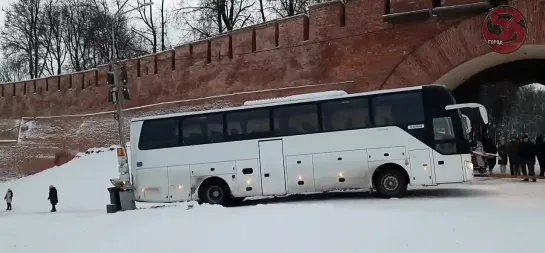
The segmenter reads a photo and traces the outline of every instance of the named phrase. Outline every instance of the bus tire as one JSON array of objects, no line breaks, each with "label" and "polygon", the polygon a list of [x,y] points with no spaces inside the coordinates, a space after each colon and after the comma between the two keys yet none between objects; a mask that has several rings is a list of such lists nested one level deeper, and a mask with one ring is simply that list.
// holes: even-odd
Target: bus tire
[{"label": "bus tire", "polygon": [[380,197],[385,198],[400,198],[405,196],[407,191],[408,183],[403,173],[399,169],[393,168],[386,168],[379,172],[380,173],[376,179],[375,186],[378,192]]},{"label": "bus tire", "polygon": [[204,183],[200,188],[199,198],[205,203],[215,205],[219,205],[226,206],[230,202],[231,198],[231,194],[228,186],[225,182],[220,179],[215,179],[217,180],[212,180]]}]

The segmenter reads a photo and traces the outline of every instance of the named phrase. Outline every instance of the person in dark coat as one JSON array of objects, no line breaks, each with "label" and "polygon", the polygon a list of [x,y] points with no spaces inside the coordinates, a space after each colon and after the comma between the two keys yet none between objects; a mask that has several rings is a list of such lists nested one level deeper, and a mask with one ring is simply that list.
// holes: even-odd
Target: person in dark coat
[{"label": "person in dark coat", "polygon": [[49,188],[49,195],[48,199],[50,202],[52,206],[51,212],[56,212],[56,206],[58,203],[58,197],[56,188],[52,185],[50,185]]},{"label": "person in dark coat", "polygon": [[[527,135],[524,135],[522,142],[519,146],[519,154],[521,165],[522,172],[525,177],[528,169],[528,176],[532,177],[532,181],[534,182],[536,181],[535,172],[536,152],[534,143],[530,141]],[[530,181],[526,176],[523,181]]]},{"label": "person in dark coat", "polygon": [[498,154],[499,156],[498,163],[500,166],[500,172],[502,175],[506,173],[506,169],[508,161],[507,148],[507,147],[506,143],[504,139],[502,139],[498,148]]},{"label": "person in dark coat", "polygon": [[541,135],[536,138],[536,153],[537,159],[539,163],[540,169],[540,176],[545,176],[545,142],[544,137],[545,136]]},{"label": "person in dark coat", "polygon": [[[484,150],[487,154],[488,153],[496,155],[498,150],[496,146],[490,137],[485,140],[484,149]],[[487,166],[490,174],[492,174],[494,168],[496,164],[497,160],[496,156],[492,156],[487,158]]]},{"label": "person in dark coat", "polygon": [[8,189],[6,194],[4,198],[5,202],[6,200],[7,207],[6,211],[11,211],[12,209],[13,192],[11,189]]},{"label": "person in dark coat", "polygon": [[520,164],[520,159],[518,154],[518,150],[520,142],[519,138],[513,137],[507,146],[507,153],[510,166],[510,169],[511,175],[521,175]]}]

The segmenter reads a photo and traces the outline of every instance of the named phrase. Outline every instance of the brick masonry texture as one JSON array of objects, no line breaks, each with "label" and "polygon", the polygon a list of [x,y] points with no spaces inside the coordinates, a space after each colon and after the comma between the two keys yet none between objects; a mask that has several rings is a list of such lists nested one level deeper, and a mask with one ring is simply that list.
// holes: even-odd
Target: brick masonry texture
[{"label": "brick masonry texture", "polygon": [[[433,0],[344,0],[311,6],[310,14],[272,21],[205,40],[178,46],[172,50],[124,61],[133,100],[125,101],[124,108],[132,108],[125,113],[127,118],[160,113],[239,105],[245,100],[337,89],[341,89],[350,93],[433,83],[437,79],[462,63],[490,52],[482,38],[480,30],[485,13],[442,19],[436,18],[392,24],[383,21],[383,14],[406,12],[436,7]],[[0,178],[32,174],[53,166],[55,154],[72,154],[94,147],[117,144],[117,128],[111,112],[113,105],[107,102],[107,85],[106,76],[110,66],[101,66],[88,71],[22,82],[0,85],[0,140],[18,140],[17,143],[0,142]],[[545,44],[545,4],[540,0],[513,0],[509,4],[519,9],[527,19],[528,33],[526,44]],[[442,0],[442,7],[482,2],[483,0]],[[139,108],[143,106],[180,100],[187,101]],[[81,114],[100,113],[90,117]]]}]

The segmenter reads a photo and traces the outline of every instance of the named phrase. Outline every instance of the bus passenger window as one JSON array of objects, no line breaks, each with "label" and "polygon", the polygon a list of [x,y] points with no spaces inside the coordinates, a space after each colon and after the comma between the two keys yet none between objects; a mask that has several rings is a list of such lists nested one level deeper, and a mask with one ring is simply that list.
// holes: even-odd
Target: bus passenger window
[{"label": "bus passenger window", "polygon": [[336,131],[365,128],[367,127],[371,127],[371,123],[369,113],[368,100],[364,98],[354,98],[356,99],[351,99],[327,102],[325,102],[321,105],[322,111],[322,122],[324,131]]},{"label": "bus passenger window", "polygon": [[196,124],[188,122],[183,123],[183,131],[182,129],[183,139],[183,145],[191,145],[204,144],[205,142],[205,137],[200,126]]},{"label": "bus passenger window", "polygon": [[180,146],[179,125],[179,118],[169,118],[167,119],[160,119],[144,121],[142,127],[139,140],[138,147],[141,150],[149,150],[174,147]]},{"label": "bus passenger window", "polygon": [[247,110],[243,111],[229,112],[226,114],[227,128],[228,138],[231,140],[242,140],[258,138],[264,138],[269,136],[271,131],[270,128],[270,122],[269,109],[257,109],[253,110]]},{"label": "bus passenger window", "polygon": [[375,124],[378,126],[399,125],[404,125],[414,123],[420,123],[424,121],[424,113],[421,93],[417,92],[412,92],[408,93],[390,94],[376,95],[372,100]]},{"label": "bus passenger window", "polygon": [[196,145],[201,144],[222,142],[224,140],[223,125],[223,119],[222,115],[218,114],[211,114],[213,115],[199,116],[191,116],[183,118],[182,123],[183,145]]},{"label": "bus passenger window", "polygon": [[384,126],[391,125],[392,123],[392,107],[388,106],[378,106],[376,107],[375,108],[375,124],[378,126]]},{"label": "bus passenger window", "polygon": [[300,105],[283,106],[278,108],[273,111],[274,124],[274,128],[275,134],[280,136],[287,135],[293,135],[314,133],[318,132],[319,128],[318,115],[318,109],[316,104],[304,104]]}]

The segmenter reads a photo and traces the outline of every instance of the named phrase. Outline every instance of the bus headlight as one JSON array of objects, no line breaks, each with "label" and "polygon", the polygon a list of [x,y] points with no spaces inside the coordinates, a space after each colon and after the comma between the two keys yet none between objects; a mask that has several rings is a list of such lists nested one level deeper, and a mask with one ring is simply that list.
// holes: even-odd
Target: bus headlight
[{"label": "bus headlight", "polygon": [[473,170],[473,163],[470,161],[465,161],[465,165],[467,169],[472,170]]}]

